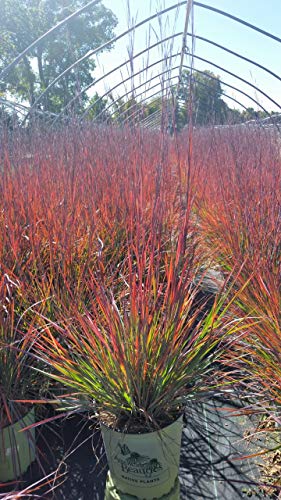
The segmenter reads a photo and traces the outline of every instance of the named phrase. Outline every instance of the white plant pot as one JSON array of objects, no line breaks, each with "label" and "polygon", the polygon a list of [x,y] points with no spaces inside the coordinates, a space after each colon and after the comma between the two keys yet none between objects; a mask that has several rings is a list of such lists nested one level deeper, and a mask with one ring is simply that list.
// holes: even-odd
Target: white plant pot
[{"label": "white plant pot", "polygon": [[35,459],[35,428],[21,432],[21,430],[35,422],[35,417],[34,408],[32,408],[23,418],[11,425],[9,425],[0,430],[0,482],[10,481],[25,473],[30,465]]},{"label": "white plant pot", "polygon": [[142,434],[126,434],[115,431],[102,424],[101,427],[110,473],[111,479],[114,484],[116,491],[124,494],[131,495],[143,500],[159,498],[170,493],[175,487],[178,477],[183,419],[181,416],[177,421],[159,431]]}]

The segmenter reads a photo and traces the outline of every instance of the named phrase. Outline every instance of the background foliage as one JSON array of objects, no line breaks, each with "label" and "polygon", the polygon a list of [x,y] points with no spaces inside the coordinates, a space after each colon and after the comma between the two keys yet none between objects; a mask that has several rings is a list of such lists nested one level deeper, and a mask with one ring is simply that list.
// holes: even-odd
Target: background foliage
[{"label": "background foliage", "polygon": [[[31,106],[39,94],[44,91],[49,84],[71,64],[91,50],[108,41],[113,37],[113,30],[117,24],[117,20],[113,13],[100,2],[74,18],[50,37],[37,44],[9,74],[5,82],[1,84],[1,92],[9,93],[22,101],[27,101]],[[87,0],[40,0],[2,0],[1,5],[0,32],[0,70],[3,68],[35,40],[60,21],[86,4]],[[79,70],[73,70],[62,78],[49,92],[40,106],[44,111],[59,112],[74,95],[91,82],[93,78],[92,73],[95,67],[93,59],[88,58],[79,65]],[[87,99],[87,95],[83,94],[75,103],[75,112],[80,111]]]}]

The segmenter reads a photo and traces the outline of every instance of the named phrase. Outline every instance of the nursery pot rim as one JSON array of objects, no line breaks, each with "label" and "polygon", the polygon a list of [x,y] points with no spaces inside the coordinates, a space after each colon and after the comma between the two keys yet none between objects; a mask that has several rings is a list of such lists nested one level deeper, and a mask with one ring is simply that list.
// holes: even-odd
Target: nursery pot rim
[{"label": "nursery pot rim", "polygon": [[101,420],[99,418],[99,423],[102,431],[102,427],[113,432],[120,434],[131,436],[133,436],[137,438],[140,438],[146,435],[155,435],[162,431],[163,431],[174,425],[176,422],[180,422],[183,418],[184,414],[184,411],[181,411],[175,420],[166,425],[162,426],[157,429],[151,431],[141,432],[127,432],[123,430],[117,429],[107,424]]}]

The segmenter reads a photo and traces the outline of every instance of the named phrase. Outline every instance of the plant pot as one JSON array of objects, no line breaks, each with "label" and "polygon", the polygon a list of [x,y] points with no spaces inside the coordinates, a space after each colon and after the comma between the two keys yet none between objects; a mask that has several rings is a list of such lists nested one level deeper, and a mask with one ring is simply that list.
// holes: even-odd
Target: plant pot
[{"label": "plant pot", "polygon": [[[177,482],[178,476],[183,420],[182,415],[179,419],[170,425],[158,431],[144,434],[127,434],[119,432],[109,428],[105,425],[101,423],[101,429],[110,472],[110,476],[109,480],[114,486],[118,494],[130,495],[142,499],[151,499],[160,498],[172,492]],[[108,485],[107,498],[115,498],[110,494]]]},{"label": "plant pot", "polygon": [[35,413],[33,407],[22,419],[11,425],[9,425],[0,430],[0,482],[10,481],[25,473],[29,466],[35,459],[35,428],[20,432],[24,428],[34,423],[35,421]]}]

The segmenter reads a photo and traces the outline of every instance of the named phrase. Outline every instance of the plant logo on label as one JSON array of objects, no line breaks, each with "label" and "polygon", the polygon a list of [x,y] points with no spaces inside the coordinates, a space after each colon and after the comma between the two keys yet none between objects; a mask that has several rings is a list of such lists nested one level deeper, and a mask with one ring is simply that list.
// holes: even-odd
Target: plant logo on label
[{"label": "plant logo on label", "polygon": [[142,483],[158,483],[167,480],[161,477],[162,481],[160,481],[160,475],[162,475],[165,470],[157,458],[152,458],[148,456],[140,454],[131,450],[126,444],[120,444],[119,442],[117,452],[114,458],[118,463],[121,468],[122,478],[129,482]]}]

